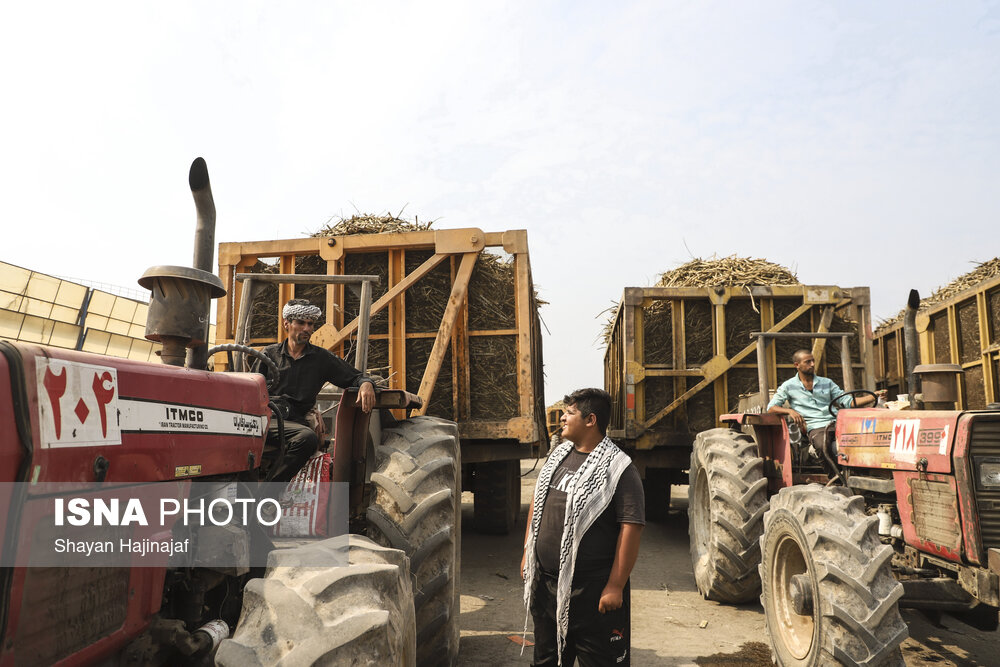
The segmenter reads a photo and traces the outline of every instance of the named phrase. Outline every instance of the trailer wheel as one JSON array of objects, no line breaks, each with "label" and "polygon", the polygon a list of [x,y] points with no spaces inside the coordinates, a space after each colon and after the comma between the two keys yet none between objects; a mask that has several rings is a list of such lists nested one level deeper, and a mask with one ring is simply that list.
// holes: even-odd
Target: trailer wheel
[{"label": "trailer wheel", "polygon": [[729,603],[740,603],[753,599],[760,590],[760,581],[757,567],[760,561],[759,539],[763,531],[763,516],[767,508],[767,482],[763,475],[763,460],[759,457],[757,445],[749,435],[723,428],[700,432],[695,441],[691,458],[688,513],[691,558],[697,587],[706,599]]},{"label": "trailer wheel", "polygon": [[866,515],[863,499],[840,487],[827,488],[813,484],[782,489],[771,501],[771,508],[764,517],[765,531],[761,541],[762,605],[775,659],[779,665],[863,665],[871,667],[903,664],[899,646],[908,634],[897,605],[904,589],[893,577],[889,565],[894,550],[881,542],[877,533],[877,517]]},{"label": "trailer wheel", "polygon": [[520,460],[486,462],[474,464],[474,527],[477,532],[485,534],[505,535],[514,529],[519,518],[521,506]]},{"label": "trailer wheel", "polygon": [[413,577],[417,630],[417,663],[421,665],[452,664],[457,659],[460,631],[459,577],[461,552],[460,452],[457,426],[452,422],[431,417],[414,417],[383,430],[382,441],[376,452],[376,468],[371,477],[373,496],[367,511],[370,537],[380,544],[403,550],[409,557]]},{"label": "trailer wheel", "polygon": [[[345,535],[304,546],[272,552],[265,577],[250,580],[244,590],[242,613],[233,637],[222,641],[214,660],[222,667],[268,666],[278,664],[301,666],[341,664],[360,665],[416,665],[416,647],[413,596],[406,555],[398,550],[385,548],[359,535]],[[296,563],[339,562],[346,565],[328,567],[300,566]]]}]

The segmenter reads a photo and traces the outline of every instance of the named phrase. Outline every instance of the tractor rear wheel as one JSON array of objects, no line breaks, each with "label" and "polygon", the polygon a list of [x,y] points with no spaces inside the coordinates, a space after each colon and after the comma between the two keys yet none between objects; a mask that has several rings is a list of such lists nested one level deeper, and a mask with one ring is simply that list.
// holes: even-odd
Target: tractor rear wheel
[{"label": "tractor rear wheel", "polygon": [[458,654],[460,631],[459,577],[461,552],[461,506],[460,453],[457,424],[433,417],[413,417],[384,430],[382,440],[376,452],[376,467],[371,476],[373,495],[367,513],[370,537],[377,543],[403,550],[409,557],[413,576],[417,631],[417,663],[421,665],[453,664]]},{"label": "tractor rear wheel", "polygon": [[698,433],[691,456],[688,511],[691,556],[697,587],[706,599],[727,603],[741,603],[753,599],[760,591],[760,581],[757,567],[760,561],[759,539],[763,531],[763,516],[768,507],[767,482],[763,475],[763,460],[759,457],[757,444],[750,436],[730,429],[719,428]]},{"label": "tractor rear wheel", "polygon": [[519,518],[521,506],[520,460],[500,461],[474,463],[474,527],[478,533],[504,535],[514,529]]},{"label": "tractor rear wheel", "polygon": [[[233,637],[222,642],[216,655],[216,664],[225,667],[248,667],[280,664],[292,666],[329,665],[416,665],[416,652],[413,595],[406,554],[398,550],[385,548],[359,535],[344,535],[308,545],[272,552],[265,578],[250,580],[244,589],[242,613]],[[344,566],[321,567],[310,564],[344,562]]]},{"label": "tractor rear wheel", "polygon": [[863,665],[870,667],[903,665],[899,647],[908,634],[897,604],[904,591],[889,569],[893,548],[881,543],[877,531],[877,518],[866,514],[863,499],[840,487],[827,488],[812,484],[782,489],[773,499],[764,520],[766,530],[761,540],[762,605],[775,659],[782,666]]}]

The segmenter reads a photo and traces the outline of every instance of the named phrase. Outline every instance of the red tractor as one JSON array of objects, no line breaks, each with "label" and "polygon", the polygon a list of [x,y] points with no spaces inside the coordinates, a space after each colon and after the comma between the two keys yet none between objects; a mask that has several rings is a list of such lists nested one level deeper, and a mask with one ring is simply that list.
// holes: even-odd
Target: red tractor
[{"label": "red tractor", "polygon": [[[922,392],[910,397],[910,409],[867,408],[831,410],[836,418],[836,436],[821,452],[809,451],[807,440],[778,415],[765,413],[768,393],[764,373],[754,409],[719,417],[730,426],[698,434],[690,466],[689,507],[690,546],[697,587],[706,599],[738,604],[760,596],[775,660],[780,665],[903,665],[899,647],[908,632],[898,607],[907,606],[951,613],[982,629],[996,629],[1000,592],[1000,410],[956,411],[958,365],[916,366],[910,361],[911,377],[921,377]],[[912,331],[910,349],[917,350],[912,324],[919,298],[912,292],[906,320]],[[758,359],[764,359],[765,337],[758,340]],[[838,334],[794,334],[788,336],[834,337]]]},{"label": "red tractor", "polygon": [[[324,485],[332,515],[341,516],[352,534],[312,540],[272,537],[255,524],[172,521],[150,528],[139,522],[95,522],[106,537],[141,544],[172,542],[206,558],[179,561],[174,552],[140,558],[133,553],[88,555],[88,562],[65,568],[45,561],[73,500],[96,510],[105,494],[127,499],[165,493],[184,503],[232,494],[252,497],[263,478],[261,463],[268,423],[273,418],[264,376],[248,373],[213,373],[203,368],[212,351],[205,348],[210,299],[221,296],[221,281],[210,273],[205,268],[153,267],[139,282],[153,291],[146,336],[163,343],[162,365],[0,340],[0,512],[4,519],[0,606],[0,665],[101,665],[450,664],[456,659],[459,639],[460,471],[458,431],[455,423],[427,416],[396,421],[386,409],[367,415],[354,407],[354,391],[345,392],[333,420],[331,483]],[[214,244],[214,205],[203,159],[192,164],[190,180],[199,214],[199,246]],[[376,408],[406,410],[420,405],[419,398],[405,391],[378,391]],[[240,353],[262,356],[253,349],[237,345]],[[213,564],[211,557],[222,553],[230,558]],[[319,516],[315,525],[336,524]]]}]

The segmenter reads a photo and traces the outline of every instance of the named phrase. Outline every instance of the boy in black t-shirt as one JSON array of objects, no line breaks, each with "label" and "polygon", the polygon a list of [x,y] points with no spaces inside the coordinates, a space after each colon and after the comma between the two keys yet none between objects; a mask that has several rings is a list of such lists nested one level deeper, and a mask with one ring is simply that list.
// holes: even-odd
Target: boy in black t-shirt
[{"label": "boy in black t-shirt", "polygon": [[566,406],[562,421],[563,443],[553,451],[540,472],[530,510],[522,566],[525,583],[525,604],[534,621],[535,644],[533,664],[537,667],[562,665],[571,666],[577,658],[582,666],[630,664],[630,595],[628,579],[638,554],[641,531],[645,521],[642,482],[632,461],[605,435],[611,409],[610,396],[601,389],[581,389],[563,398]]}]

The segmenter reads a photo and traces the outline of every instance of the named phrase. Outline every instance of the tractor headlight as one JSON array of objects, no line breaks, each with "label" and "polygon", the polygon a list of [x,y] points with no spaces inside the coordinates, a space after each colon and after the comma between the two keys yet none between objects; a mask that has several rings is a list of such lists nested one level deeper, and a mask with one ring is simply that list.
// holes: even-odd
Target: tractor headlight
[{"label": "tractor headlight", "polygon": [[979,479],[980,486],[984,488],[996,488],[1000,489],[1000,458],[989,457],[989,458],[980,459],[978,463]]}]

